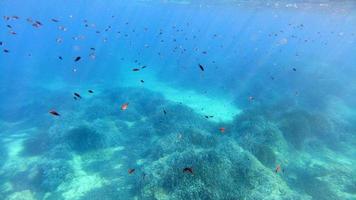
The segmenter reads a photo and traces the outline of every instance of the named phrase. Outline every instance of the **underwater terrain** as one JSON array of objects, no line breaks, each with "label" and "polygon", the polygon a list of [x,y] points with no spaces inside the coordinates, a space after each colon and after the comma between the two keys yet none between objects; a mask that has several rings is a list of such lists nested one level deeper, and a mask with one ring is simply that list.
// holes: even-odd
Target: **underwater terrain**
[{"label": "underwater terrain", "polygon": [[224,200],[356,200],[356,2],[344,0],[292,0],[288,1],[258,0],[151,0],[75,0],[0,0],[0,200]]}]

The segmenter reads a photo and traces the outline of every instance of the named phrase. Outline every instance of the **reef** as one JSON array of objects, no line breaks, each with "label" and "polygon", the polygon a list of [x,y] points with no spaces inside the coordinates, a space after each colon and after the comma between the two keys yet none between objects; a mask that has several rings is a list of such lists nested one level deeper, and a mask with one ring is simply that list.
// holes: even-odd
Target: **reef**
[{"label": "reef", "polygon": [[[170,199],[174,200],[185,199],[217,200],[240,199],[252,200],[261,199],[282,200],[315,199],[352,199],[355,194],[355,174],[352,161],[335,156],[339,152],[352,156],[354,151],[349,148],[332,146],[332,140],[338,140],[348,147],[352,146],[354,141],[347,139],[355,128],[352,124],[341,121],[336,116],[323,115],[319,112],[293,107],[286,109],[276,109],[275,105],[264,105],[257,103],[245,109],[230,122],[213,122],[182,103],[165,100],[163,96],[145,89],[113,88],[104,91],[95,98],[84,99],[74,107],[62,108],[60,117],[45,122],[37,128],[30,131],[31,135],[18,134],[24,140],[18,154],[19,160],[26,160],[26,164],[13,170],[17,159],[5,166],[8,152],[5,147],[0,148],[2,175],[8,182],[1,185],[4,199],[16,199],[23,195],[27,198],[66,199],[140,199],[155,200]],[[129,108],[123,112],[119,107],[123,102],[129,102]],[[188,167],[192,169],[192,174],[182,170]],[[135,169],[134,173],[128,173],[128,169]],[[224,132],[218,130],[222,127],[226,128]]]}]

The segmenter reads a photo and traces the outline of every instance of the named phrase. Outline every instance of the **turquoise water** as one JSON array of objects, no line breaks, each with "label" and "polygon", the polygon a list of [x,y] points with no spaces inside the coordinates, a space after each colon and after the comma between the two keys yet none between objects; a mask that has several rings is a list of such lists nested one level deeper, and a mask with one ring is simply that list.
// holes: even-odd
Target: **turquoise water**
[{"label": "turquoise water", "polygon": [[55,199],[76,200],[147,200],[325,200],[356,200],[356,55],[356,3],[352,1],[271,1],[200,1],[196,0],[174,1],[115,1],[103,0],[51,1],[37,0],[19,1],[1,0],[0,5],[0,149],[0,199],[13,200]]}]

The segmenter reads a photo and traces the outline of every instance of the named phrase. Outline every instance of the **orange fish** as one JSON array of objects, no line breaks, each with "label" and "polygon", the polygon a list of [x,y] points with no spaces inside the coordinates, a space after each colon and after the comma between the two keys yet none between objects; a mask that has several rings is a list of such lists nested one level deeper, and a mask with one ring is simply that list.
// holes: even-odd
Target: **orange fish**
[{"label": "orange fish", "polygon": [[121,110],[126,110],[128,108],[128,104],[130,103],[125,103],[121,105]]},{"label": "orange fish", "polygon": [[129,169],[128,172],[130,174],[134,173],[135,171],[135,169]]},{"label": "orange fish", "polygon": [[277,165],[275,171],[275,173],[278,173],[281,169],[280,165]]},{"label": "orange fish", "polygon": [[224,133],[225,132],[225,128],[223,127],[222,127],[218,129],[221,131],[219,132]]}]

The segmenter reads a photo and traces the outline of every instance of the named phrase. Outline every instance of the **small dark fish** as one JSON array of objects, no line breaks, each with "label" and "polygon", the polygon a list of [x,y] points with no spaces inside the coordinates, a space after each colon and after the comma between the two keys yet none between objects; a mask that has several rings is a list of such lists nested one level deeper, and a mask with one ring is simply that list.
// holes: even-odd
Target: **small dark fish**
[{"label": "small dark fish", "polygon": [[78,100],[78,98],[76,97],[72,97],[75,99],[73,100]]},{"label": "small dark fish", "polygon": [[140,80],[141,83],[144,83],[144,80]]},{"label": "small dark fish", "polygon": [[44,25],[39,21],[36,21],[34,22],[40,26]]},{"label": "small dark fish", "polygon": [[296,68],[291,69],[294,71],[297,71]]},{"label": "small dark fish", "polygon": [[37,28],[41,27],[40,26],[39,24],[35,23],[34,23],[31,25]]},{"label": "small dark fish", "polygon": [[0,46],[4,45],[3,44],[2,40],[1,42],[0,40]]},{"label": "small dark fish", "polygon": [[199,69],[200,67],[201,71],[204,71],[204,67],[200,64],[199,65]]},{"label": "small dark fish", "polygon": [[205,118],[209,119],[208,118],[210,117],[206,115],[205,114]]},{"label": "small dark fish", "polygon": [[11,52],[7,49],[4,49],[3,52],[7,53]]},{"label": "small dark fish", "polygon": [[27,18],[26,20],[27,22],[32,23],[33,21],[31,18]]},{"label": "small dark fish", "polygon": [[132,71],[139,71],[141,69],[137,68],[133,68]]},{"label": "small dark fish", "polygon": [[207,51],[204,51],[201,53],[206,54],[207,54]]},{"label": "small dark fish", "polygon": [[12,26],[11,25],[7,25],[8,28],[12,29]]},{"label": "small dark fish", "polygon": [[163,110],[164,114],[166,115],[167,114],[166,110]]},{"label": "small dark fish", "polygon": [[128,172],[128,174],[131,174],[135,172],[135,169],[129,169]]},{"label": "small dark fish", "polygon": [[90,93],[94,93],[94,91],[90,90],[87,91]]},{"label": "small dark fish", "polygon": [[145,66],[140,67],[143,69],[147,67]]},{"label": "small dark fish", "polygon": [[185,167],[183,170],[184,173],[188,173],[193,174],[193,170],[192,167]]},{"label": "small dark fish", "polygon": [[55,116],[60,116],[60,115],[57,111],[53,110],[49,111],[49,113]]},{"label": "small dark fish", "polygon": [[75,93],[73,94],[80,99],[83,98],[79,95],[81,94]]},{"label": "small dark fish", "polygon": [[90,50],[95,51],[95,48],[91,47],[93,48],[90,48]]},{"label": "small dark fish", "polygon": [[59,20],[52,18],[51,21],[53,22],[57,22],[55,23],[59,22]]},{"label": "small dark fish", "polygon": [[63,60],[62,56],[57,57],[61,60]]},{"label": "small dark fish", "polygon": [[82,58],[79,56],[77,57],[76,57],[74,61],[76,62],[80,60]]}]

